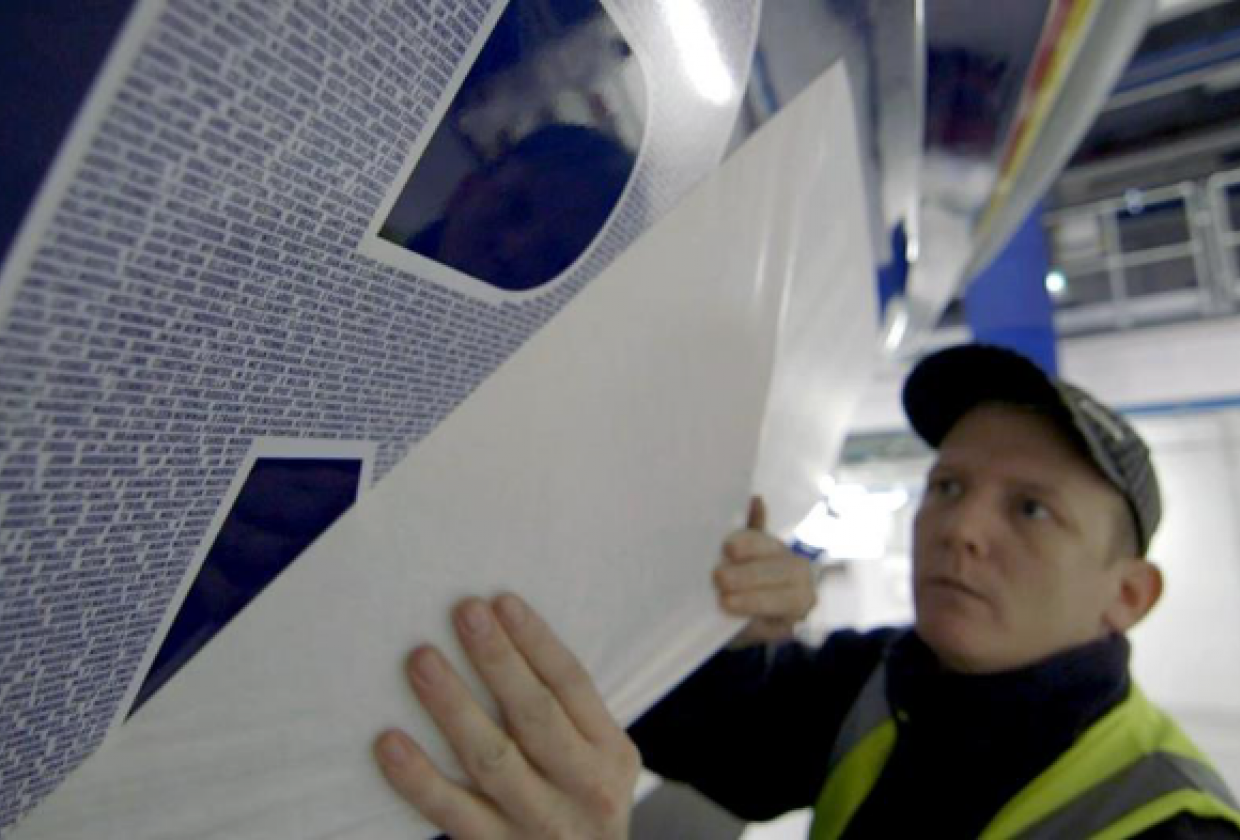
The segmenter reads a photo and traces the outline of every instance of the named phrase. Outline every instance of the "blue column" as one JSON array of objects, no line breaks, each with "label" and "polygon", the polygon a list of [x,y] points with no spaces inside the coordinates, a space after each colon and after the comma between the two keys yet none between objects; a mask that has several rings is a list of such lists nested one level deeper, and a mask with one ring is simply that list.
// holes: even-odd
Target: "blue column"
[{"label": "blue column", "polygon": [[905,294],[909,269],[907,257],[907,240],[903,221],[891,231],[891,261],[878,269],[879,314],[881,319],[890,300]]},{"label": "blue column", "polygon": [[1050,268],[1049,248],[1040,220],[1042,207],[1038,204],[993,262],[973,279],[965,294],[964,307],[967,320],[976,341],[1005,347],[1025,355],[1049,373],[1057,374],[1057,351],[1052,302],[1046,287],[1046,277]]}]

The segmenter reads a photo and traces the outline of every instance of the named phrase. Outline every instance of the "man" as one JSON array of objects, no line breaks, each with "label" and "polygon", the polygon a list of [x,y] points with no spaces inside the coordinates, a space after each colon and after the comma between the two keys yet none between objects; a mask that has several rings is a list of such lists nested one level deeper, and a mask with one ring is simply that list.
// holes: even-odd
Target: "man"
[{"label": "man", "polygon": [[[1162,592],[1161,572],[1144,557],[1161,515],[1157,484],[1145,445],[1127,423],[1080,390],[1046,376],[1027,360],[1001,349],[970,346],[940,352],[918,364],[905,385],[904,404],[914,429],[939,452],[914,527],[914,629],[835,633],[817,651],[796,645],[725,652],[710,662],[631,729],[648,767],[666,776],[687,781],[741,816],[762,820],[795,808],[816,807],[813,837],[1240,837],[1240,807],[1205,759],[1129,680],[1127,631],[1151,610]],[[536,616],[511,595],[489,603],[468,600],[456,613],[464,646],[503,710],[504,728],[490,721],[433,651],[422,648],[411,657],[411,683],[476,782],[472,791],[444,779],[401,732],[386,732],[377,743],[382,769],[400,793],[454,837],[624,837],[637,756],[632,743],[611,719],[585,674]],[[773,625],[797,613],[793,595],[805,586],[789,577],[786,550],[756,527],[730,537],[716,581],[726,606]]]}]

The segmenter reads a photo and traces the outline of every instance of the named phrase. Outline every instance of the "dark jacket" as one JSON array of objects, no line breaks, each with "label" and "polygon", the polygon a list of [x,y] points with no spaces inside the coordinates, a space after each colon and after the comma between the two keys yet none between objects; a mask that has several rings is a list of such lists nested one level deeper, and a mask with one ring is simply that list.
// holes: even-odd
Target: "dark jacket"
[{"label": "dark jacket", "polygon": [[[665,777],[688,783],[741,818],[758,821],[814,805],[825,781],[826,763],[838,728],[889,643],[888,691],[898,728],[897,744],[876,786],[847,829],[845,838],[904,837],[975,838],[1009,799],[1046,768],[1090,726],[1125,697],[1129,687],[1128,640],[1118,635],[1078,648],[1023,669],[993,675],[964,675],[946,671],[915,633],[888,629],[864,633],[837,631],[817,650],[797,644],[720,653],[629,729],[649,769]],[[1240,838],[1231,825],[1182,814],[1141,835],[1145,838]]]}]

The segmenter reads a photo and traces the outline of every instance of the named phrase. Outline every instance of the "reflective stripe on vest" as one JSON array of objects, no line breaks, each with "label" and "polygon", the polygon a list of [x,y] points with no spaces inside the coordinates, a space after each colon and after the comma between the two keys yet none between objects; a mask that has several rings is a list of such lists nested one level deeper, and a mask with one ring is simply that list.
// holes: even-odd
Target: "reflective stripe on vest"
[{"label": "reflective stripe on vest", "polygon": [[[1115,840],[1135,835],[1183,811],[1228,821],[1240,828],[1240,808],[1223,781],[1170,718],[1154,707],[1134,685],[1128,697],[1087,730],[1076,743],[1002,808],[983,833],[982,840],[1046,840],[1071,836]],[[895,745],[897,731],[886,696],[886,657],[870,676],[847,715],[829,759],[827,780],[817,801],[811,840],[837,840],[876,784]]]},{"label": "reflective stripe on vest", "polygon": [[[1072,836],[1096,836],[1143,807],[1187,791],[1196,797],[1206,793],[1233,810],[1240,810],[1223,781],[1211,767],[1195,759],[1167,752],[1157,752],[1144,756],[1115,775],[1094,786],[1034,826],[1016,836],[1021,840],[1052,840]],[[1177,807],[1151,821],[1151,825],[1182,810]]]},{"label": "reflective stripe on vest", "polygon": [[875,785],[895,744],[896,724],[891,718],[886,695],[886,655],[868,679],[845,719],[829,757],[827,781],[819,797],[810,836],[811,840],[832,840],[838,838]]}]

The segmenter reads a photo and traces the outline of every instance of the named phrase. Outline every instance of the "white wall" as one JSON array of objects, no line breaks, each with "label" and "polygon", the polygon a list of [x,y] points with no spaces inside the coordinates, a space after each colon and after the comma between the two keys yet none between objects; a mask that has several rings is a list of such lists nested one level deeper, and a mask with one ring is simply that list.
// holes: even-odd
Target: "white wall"
[{"label": "white wall", "polygon": [[1240,409],[1146,421],[1137,424],[1153,449],[1166,503],[1165,517],[1150,554],[1164,570],[1167,585],[1164,598],[1148,619],[1131,633],[1134,647],[1134,674],[1149,696],[1170,711],[1204,750],[1214,759],[1234,790],[1240,790]]},{"label": "white wall", "polygon": [[[1122,408],[1240,396],[1240,317],[1229,317],[1066,340],[1060,347],[1060,363],[1063,376],[1089,390],[1105,402]],[[900,408],[899,392],[910,365],[892,362],[876,374],[854,416],[853,432],[867,432],[904,429],[908,427]],[[969,341],[968,332],[960,329],[935,333],[935,346]]]}]

